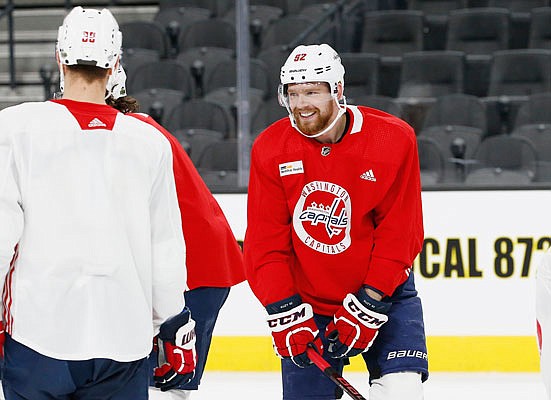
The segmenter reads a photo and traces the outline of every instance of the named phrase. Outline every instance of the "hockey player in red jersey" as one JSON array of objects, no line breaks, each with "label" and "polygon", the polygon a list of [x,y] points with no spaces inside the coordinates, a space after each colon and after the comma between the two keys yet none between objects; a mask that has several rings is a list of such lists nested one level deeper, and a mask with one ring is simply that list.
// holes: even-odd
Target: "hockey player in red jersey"
[{"label": "hockey player in red jersey", "polygon": [[409,124],[386,113],[366,107],[346,105],[344,94],[344,68],[337,53],[327,44],[296,47],[281,69],[280,102],[289,111],[289,118],[281,119],[264,130],[253,144],[248,195],[248,223],[244,246],[246,273],[252,290],[267,310],[267,320],[276,353],[282,358],[283,398],[289,400],[341,398],[342,392],[312,364],[306,355],[306,347],[312,343],[328,362],[340,372],[350,356],[362,355],[369,372],[370,400],[419,400],[423,398],[422,382],[429,376],[421,302],[415,289],[411,265],[422,247],[423,231],[419,166],[415,134]]},{"label": "hockey player in red jersey", "polygon": [[106,104],[106,97],[115,89],[114,80],[120,59],[122,38],[117,22],[109,11],[74,7],[59,28],[56,49],[62,95],[58,100],[26,103],[0,110],[0,279],[3,289],[2,313],[6,328],[2,369],[2,386],[6,400],[80,399],[147,400],[150,371],[148,360],[154,335],[162,339],[167,362],[158,369],[155,382],[165,390],[193,379],[196,360],[194,322],[185,306],[184,293],[186,286],[185,248],[172,163],[174,154],[167,138],[149,124],[121,113]]},{"label": "hockey player in red jersey", "polygon": [[[231,287],[245,280],[243,265],[242,252],[219,205],[201,178],[189,157],[176,138],[158,124],[149,116],[144,118],[143,114],[130,114],[155,126],[170,141],[173,151],[173,166],[186,246],[186,266],[188,277],[188,289],[185,293],[186,305],[190,310],[196,323],[195,329],[197,334],[196,344],[197,362],[194,379],[175,388],[164,395],[150,390],[150,399],[185,400],[191,398],[192,392],[198,390],[205,367],[215,324],[220,310],[228,297]],[[155,365],[156,357],[155,353],[150,360]]]},{"label": "hockey player in red jersey", "polygon": [[[136,112],[139,106],[134,99],[126,95],[125,83],[126,77],[124,70],[120,66],[114,80],[114,89],[108,103],[122,112],[151,125],[168,139],[172,148],[173,168],[186,248],[186,262],[188,290],[185,292],[186,306],[190,309],[195,321],[197,362],[194,376],[192,380],[169,391],[161,392],[155,389],[150,389],[150,399],[182,400],[190,398],[193,391],[198,390],[207,359],[214,327],[220,310],[227,298],[231,287],[245,280],[242,253],[221,208],[201,178],[191,160],[177,139],[161,126],[150,116]],[[158,363],[158,354],[155,350],[150,357],[151,368],[156,367]]]}]

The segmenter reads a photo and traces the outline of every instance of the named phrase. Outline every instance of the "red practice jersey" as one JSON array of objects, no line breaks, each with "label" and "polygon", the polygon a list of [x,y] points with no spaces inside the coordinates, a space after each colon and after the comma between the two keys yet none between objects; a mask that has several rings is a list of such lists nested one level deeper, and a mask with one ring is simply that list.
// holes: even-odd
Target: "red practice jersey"
[{"label": "red practice jersey", "polygon": [[288,118],[281,119],[267,128],[256,140],[252,148],[248,203],[248,225],[245,240],[245,262],[247,277],[254,293],[264,305],[284,299],[298,293],[304,301],[313,305],[314,312],[324,315],[334,315],[347,293],[355,293],[365,284],[378,289],[387,295],[391,295],[397,286],[405,281],[415,258],[422,248],[423,230],[419,165],[415,134],[412,128],[403,121],[386,113],[365,107],[349,106],[347,110],[347,131],[337,144],[325,144],[303,136],[292,127]]},{"label": "red practice jersey", "polygon": [[146,114],[127,114],[153,125],[168,139],[172,147],[174,176],[182,221],[182,225],[186,246],[187,281],[189,289],[194,289],[200,287],[230,287],[245,280],[242,253],[221,208],[200,176],[191,160],[176,138]]}]

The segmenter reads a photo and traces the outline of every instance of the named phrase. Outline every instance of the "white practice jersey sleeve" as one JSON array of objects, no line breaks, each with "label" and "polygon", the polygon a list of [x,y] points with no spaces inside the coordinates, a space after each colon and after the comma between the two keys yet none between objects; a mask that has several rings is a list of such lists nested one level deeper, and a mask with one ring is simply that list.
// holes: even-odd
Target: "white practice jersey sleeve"
[{"label": "white practice jersey sleeve", "polygon": [[[152,236],[153,284],[153,318],[155,329],[157,335],[160,325],[167,319],[183,310],[183,295],[184,289],[181,285],[186,283],[186,271],[185,266],[181,264],[181,256],[182,248],[185,244],[178,232],[182,232],[181,219],[174,180],[171,148],[167,139],[167,147],[160,164],[159,173],[154,183],[151,198]],[[176,302],[172,301],[180,295],[182,301]]]},{"label": "white practice jersey sleeve", "polygon": [[[16,246],[19,241],[23,229],[24,219],[21,201],[21,194],[17,183],[18,179],[16,173],[13,145],[13,140],[10,133],[0,127],[0,288],[3,288],[10,264],[15,256]],[[0,303],[1,317],[3,314],[3,302]]]},{"label": "white practice jersey sleeve", "polygon": [[[17,341],[46,356],[68,360],[107,358],[119,361],[137,360],[148,355],[160,322],[181,311],[184,305],[183,292],[186,286],[185,248],[172,168],[172,155],[170,143],[157,129],[135,118],[121,114],[107,106],[61,100],[57,102],[26,103],[0,111],[0,277],[4,283],[3,300],[6,331]],[[18,254],[14,258],[14,245]]]}]

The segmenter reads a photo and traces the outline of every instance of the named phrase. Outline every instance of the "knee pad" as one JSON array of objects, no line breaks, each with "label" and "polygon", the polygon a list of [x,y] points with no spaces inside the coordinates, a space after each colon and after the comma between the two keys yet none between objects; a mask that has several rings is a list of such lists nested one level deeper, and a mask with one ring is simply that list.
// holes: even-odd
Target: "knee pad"
[{"label": "knee pad", "polygon": [[369,391],[369,400],[423,400],[423,388],[421,378],[421,374],[417,372],[399,372],[397,373],[391,373],[384,375],[380,378],[373,380]]}]

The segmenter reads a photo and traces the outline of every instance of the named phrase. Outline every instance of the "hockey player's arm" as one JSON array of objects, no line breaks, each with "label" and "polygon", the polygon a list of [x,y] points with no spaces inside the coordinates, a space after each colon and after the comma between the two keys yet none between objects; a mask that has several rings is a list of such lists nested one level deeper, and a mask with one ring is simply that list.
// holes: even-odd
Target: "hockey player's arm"
[{"label": "hockey player's arm", "polygon": [[[173,168],[180,211],[182,219],[182,226],[186,243],[186,251],[187,281],[190,289],[205,286],[233,285],[245,280],[243,265],[243,254],[221,208],[200,176],[188,155],[175,137],[149,117],[138,115],[136,117],[152,125],[157,129],[169,140],[173,154]],[[211,251],[214,247],[218,251]]]},{"label": "hockey player's arm", "polygon": [[381,291],[385,295],[390,296],[398,285],[402,283],[406,269],[410,267],[422,247],[423,239],[423,227],[421,197],[419,163],[415,135],[411,129],[405,137],[400,138],[398,157],[400,162],[395,178],[381,203],[375,210],[375,222],[373,254],[369,269],[364,284]]},{"label": "hockey player's arm", "polygon": [[246,275],[252,290],[264,306],[288,297],[293,296],[296,292],[290,270],[290,265],[292,261],[291,226],[291,216],[288,210],[285,194],[278,173],[278,167],[274,162],[267,161],[260,156],[254,145],[251,155],[251,165],[248,192],[247,221],[247,230],[244,243],[244,255]]},{"label": "hockey player's arm", "polygon": [[174,177],[172,169],[172,156],[170,145],[167,140],[164,144],[157,174],[153,184],[150,202],[150,209],[152,240],[152,293],[153,321],[156,335],[160,325],[169,318],[180,313],[183,309],[185,304],[183,293],[186,287],[185,244],[182,231],[180,214],[177,200]]},{"label": "hockey player's arm", "polygon": [[[5,128],[7,124],[2,122],[2,118],[0,115],[0,125],[4,128],[0,135],[0,247],[0,288],[3,287],[11,262],[14,257],[14,250],[22,234],[24,223],[24,219],[20,189],[17,182],[17,170],[15,162],[14,147],[11,137]],[[4,327],[2,319],[3,311],[2,303],[0,301],[0,350],[2,349],[4,336]]]}]

